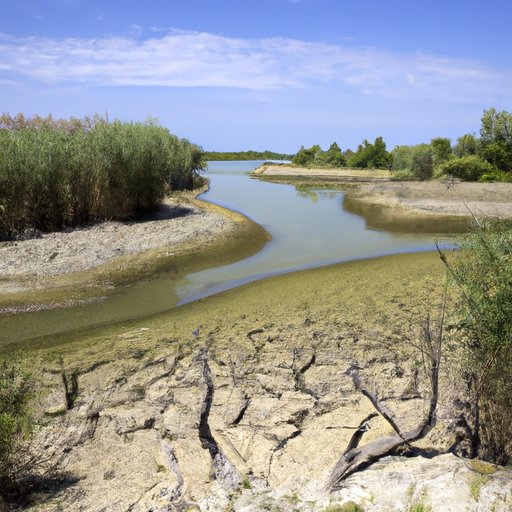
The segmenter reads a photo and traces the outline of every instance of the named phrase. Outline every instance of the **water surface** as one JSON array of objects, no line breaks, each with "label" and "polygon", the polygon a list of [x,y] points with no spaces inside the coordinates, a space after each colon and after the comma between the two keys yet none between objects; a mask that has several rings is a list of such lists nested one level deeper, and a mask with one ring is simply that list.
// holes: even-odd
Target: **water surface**
[{"label": "water surface", "polygon": [[369,227],[362,216],[346,211],[343,207],[343,192],[324,189],[301,190],[291,185],[275,184],[248,177],[248,172],[262,163],[257,161],[242,162],[210,162],[208,172],[211,183],[210,190],[200,198],[241,212],[266,228],[273,238],[259,253],[240,262],[191,274],[176,288],[182,304],[263,277],[296,270],[321,266],[337,262],[403,252],[434,249],[434,234],[388,231]]},{"label": "water surface", "polygon": [[135,283],[131,286],[117,290],[104,302],[74,307],[63,310],[43,311],[0,317],[0,345],[24,342],[34,345],[58,344],[62,334],[69,338],[68,333],[160,313],[176,306],[176,294],[180,305],[264,277],[300,269],[316,267],[337,262],[402,252],[433,249],[433,235],[422,233],[401,233],[369,228],[362,216],[343,210],[343,192],[322,189],[298,190],[294,186],[264,182],[249,177],[248,172],[258,166],[260,161],[245,162],[210,162],[207,175],[211,182],[210,190],[200,198],[241,212],[265,227],[272,237],[271,241],[256,255],[235,263],[194,273],[179,279],[164,273],[149,281]]}]

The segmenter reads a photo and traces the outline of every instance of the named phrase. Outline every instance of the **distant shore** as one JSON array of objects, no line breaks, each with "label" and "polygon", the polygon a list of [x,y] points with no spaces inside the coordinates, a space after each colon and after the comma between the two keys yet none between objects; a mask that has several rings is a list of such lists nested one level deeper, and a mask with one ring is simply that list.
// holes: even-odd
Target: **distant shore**
[{"label": "distant shore", "polygon": [[340,169],[314,169],[302,168],[289,165],[276,165],[264,164],[252,173],[254,177],[276,182],[320,186],[334,186],[347,190],[346,196],[348,200],[363,205],[372,205],[393,209],[397,215],[401,211],[406,215],[437,217],[455,217],[468,219],[474,217],[512,219],[512,183],[489,183],[461,182],[449,183],[438,181],[392,181],[392,173],[386,170]]}]

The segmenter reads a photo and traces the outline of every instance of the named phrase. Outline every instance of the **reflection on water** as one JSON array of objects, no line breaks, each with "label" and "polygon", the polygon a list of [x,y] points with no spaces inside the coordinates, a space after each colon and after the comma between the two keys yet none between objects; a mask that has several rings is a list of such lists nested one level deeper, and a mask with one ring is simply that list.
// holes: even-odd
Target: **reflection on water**
[{"label": "reflection on water", "polygon": [[201,198],[244,213],[267,229],[273,238],[259,253],[238,262],[191,274],[179,280],[168,274],[162,274],[147,282],[140,282],[124,289],[120,289],[103,303],[70,308],[66,310],[32,313],[0,318],[0,345],[41,337],[47,337],[41,343],[58,343],[63,333],[142,317],[173,308],[177,299],[183,304],[266,276],[348,260],[409,251],[434,249],[433,235],[425,233],[421,225],[407,222],[397,231],[397,220],[382,224],[385,218],[393,219],[390,212],[364,209],[361,205],[348,204],[341,191],[297,189],[290,185],[275,184],[250,178],[246,173],[261,164],[254,162],[210,162],[208,176],[211,181],[210,190]]},{"label": "reflection on water", "polygon": [[365,219],[367,229],[386,230],[395,233],[422,233],[429,234],[452,233],[458,233],[467,231],[471,226],[471,219],[449,216],[435,216],[429,217],[416,215],[412,213],[408,215],[404,215],[403,211],[397,211],[396,207],[392,207],[374,204],[345,196],[342,203],[343,210],[359,215]]}]

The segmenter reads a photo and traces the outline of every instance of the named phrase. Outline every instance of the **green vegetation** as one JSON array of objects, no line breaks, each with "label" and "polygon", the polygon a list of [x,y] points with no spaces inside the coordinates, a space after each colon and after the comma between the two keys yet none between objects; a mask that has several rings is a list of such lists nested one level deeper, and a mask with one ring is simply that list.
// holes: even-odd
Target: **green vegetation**
[{"label": "green vegetation", "polygon": [[483,158],[493,165],[497,169],[501,171],[508,172],[512,172],[512,114],[505,111],[499,112],[492,108],[484,112],[481,121],[479,152]]},{"label": "green vegetation", "polygon": [[336,168],[346,166],[346,159],[340,148],[336,142],[333,142],[327,151],[323,151],[319,145],[315,145],[310,148],[301,147],[295,156],[292,161],[294,165],[305,167],[318,167],[327,168],[332,167]]},{"label": "green vegetation", "polygon": [[458,139],[456,144],[452,147],[450,139],[443,137],[433,138],[430,142],[409,146],[396,146],[390,153],[382,137],[377,137],[372,145],[366,138],[357,148],[355,152],[349,149],[343,152],[335,141],[326,152],[318,145],[314,145],[309,148],[302,146],[293,159],[293,164],[301,167],[338,168],[342,167],[372,169],[392,169],[394,179],[427,180],[434,178],[452,177],[467,181],[512,181],[512,114],[504,111],[498,112],[492,108],[484,112],[481,121],[480,139],[472,134],[465,134]]},{"label": "green vegetation", "polygon": [[248,475],[243,475],[241,485],[243,489],[251,489],[252,487],[251,483],[249,479]]},{"label": "green vegetation", "polygon": [[338,168],[347,166],[353,168],[376,169],[388,169],[391,165],[391,155],[386,149],[386,145],[382,137],[377,137],[373,145],[366,139],[358,147],[356,152],[348,150],[343,153],[337,143],[333,142],[327,151],[323,151],[319,145],[314,145],[309,148],[301,147],[293,159],[293,164],[303,167]]},{"label": "green vegetation", "polygon": [[425,180],[434,177],[440,178],[447,177],[452,177],[467,181],[512,181],[512,114],[504,111],[498,112],[492,108],[484,112],[481,120],[480,139],[472,134],[466,134],[460,137],[452,149],[450,139],[440,137],[432,139],[429,144],[419,144],[415,146],[396,146],[392,152],[392,167],[396,179],[416,179]]},{"label": "green vegetation", "polygon": [[461,374],[472,404],[474,430],[472,442],[474,456],[500,464],[509,464],[512,460],[512,394],[509,389],[512,378],[512,231],[508,225],[496,225],[491,227],[483,226],[475,233],[467,236],[460,243],[462,250],[450,263],[444,257],[451,275],[461,291],[461,303],[458,327],[463,339],[461,359]]},{"label": "green vegetation", "polygon": [[292,160],[295,155],[274,152],[269,150],[261,151],[247,150],[249,151],[233,152],[221,152],[209,151],[205,153],[205,159],[213,161],[225,161],[248,160]]},{"label": "green vegetation", "polygon": [[496,466],[487,462],[475,459],[474,459],[469,462],[469,466],[471,470],[481,475],[490,475],[496,473],[497,469]]},{"label": "green vegetation", "polygon": [[178,138],[152,120],[142,123],[109,122],[102,117],[62,120],[36,117],[28,119],[20,114],[13,118],[5,114],[0,119],[0,239],[13,237],[30,228],[46,231],[109,219],[125,219],[156,208],[166,191],[192,188],[201,181],[197,173],[204,165],[202,150],[186,140]]},{"label": "green vegetation", "polygon": [[467,181],[479,181],[485,176],[494,176],[495,170],[491,164],[480,157],[476,155],[470,155],[450,160],[440,166],[440,173],[444,175],[448,175]]},{"label": "green vegetation", "polygon": [[33,462],[29,458],[25,448],[26,442],[30,436],[33,426],[30,406],[36,395],[34,379],[17,355],[6,356],[0,355],[0,497],[11,491],[16,481],[20,479],[29,464]]},{"label": "green vegetation", "polygon": [[412,505],[409,510],[409,512],[432,512],[432,510],[431,506],[423,504],[424,503],[418,503],[413,505]]},{"label": "green vegetation", "polygon": [[411,162],[410,171],[415,178],[421,180],[426,180],[432,178],[433,166],[433,152],[431,146],[424,144],[420,144],[412,148],[411,153]]},{"label": "green vegetation", "polygon": [[339,505],[335,504],[327,506],[324,512],[364,512],[364,508],[352,501],[350,501],[343,504],[344,505]]},{"label": "green vegetation", "polygon": [[358,146],[357,151],[348,158],[348,166],[356,168],[387,169],[391,167],[392,162],[392,158],[390,154],[386,149],[386,145],[382,137],[377,137],[372,145],[368,140],[364,140],[363,143]]},{"label": "green vegetation", "polygon": [[473,500],[478,501],[480,497],[481,488],[486,485],[489,481],[491,477],[484,475],[472,475],[469,482],[469,488],[471,496]]}]

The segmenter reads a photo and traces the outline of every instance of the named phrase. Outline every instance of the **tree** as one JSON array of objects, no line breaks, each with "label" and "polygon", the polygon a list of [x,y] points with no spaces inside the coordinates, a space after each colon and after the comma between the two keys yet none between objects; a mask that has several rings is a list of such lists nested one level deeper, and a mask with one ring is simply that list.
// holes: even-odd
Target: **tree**
[{"label": "tree", "polygon": [[392,160],[390,153],[387,151],[385,143],[382,136],[375,138],[374,144],[374,148],[372,156],[370,160],[370,167],[380,169],[386,169],[390,167]]},{"label": "tree", "polygon": [[447,138],[442,137],[438,137],[431,140],[432,153],[433,165],[438,166],[448,161],[453,157],[451,145],[451,141]]},{"label": "tree", "polygon": [[410,170],[412,165],[412,148],[409,146],[397,146],[391,151],[392,159],[392,171]]},{"label": "tree", "polygon": [[420,144],[412,147],[411,162],[411,171],[414,176],[415,177],[420,180],[427,180],[432,177],[433,169],[433,160],[432,147],[427,144]]},{"label": "tree", "polygon": [[382,137],[377,137],[372,145],[366,138],[362,144],[358,145],[357,151],[352,155],[348,161],[348,165],[351,167],[360,168],[365,168],[382,169],[387,168],[391,165],[392,159],[390,154],[386,149],[386,145]]},{"label": "tree", "polygon": [[346,165],[346,161],[344,156],[340,148],[336,142],[333,142],[327,151],[324,153],[323,158],[326,164],[333,167],[342,167]]},{"label": "tree", "polygon": [[505,111],[499,112],[492,108],[484,112],[481,121],[480,137],[481,149],[481,155],[490,163],[500,170],[508,172],[512,171],[512,114]]},{"label": "tree", "polygon": [[472,134],[465,134],[457,139],[457,143],[454,148],[454,155],[460,158],[466,156],[477,155],[478,151],[479,140]]},{"label": "tree", "polygon": [[317,158],[318,155],[321,151],[321,147],[318,145],[314,145],[310,148],[306,148],[302,145],[301,147],[293,159],[292,163],[299,166],[305,167],[312,166]]},{"label": "tree", "polygon": [[364,139],[362,143],[358,145],[357,149],[350,157],[348,161],[348,166],[356,168],[363,168],[367,167],[370,151],[371,153],[371,145],[367,139]]}]

